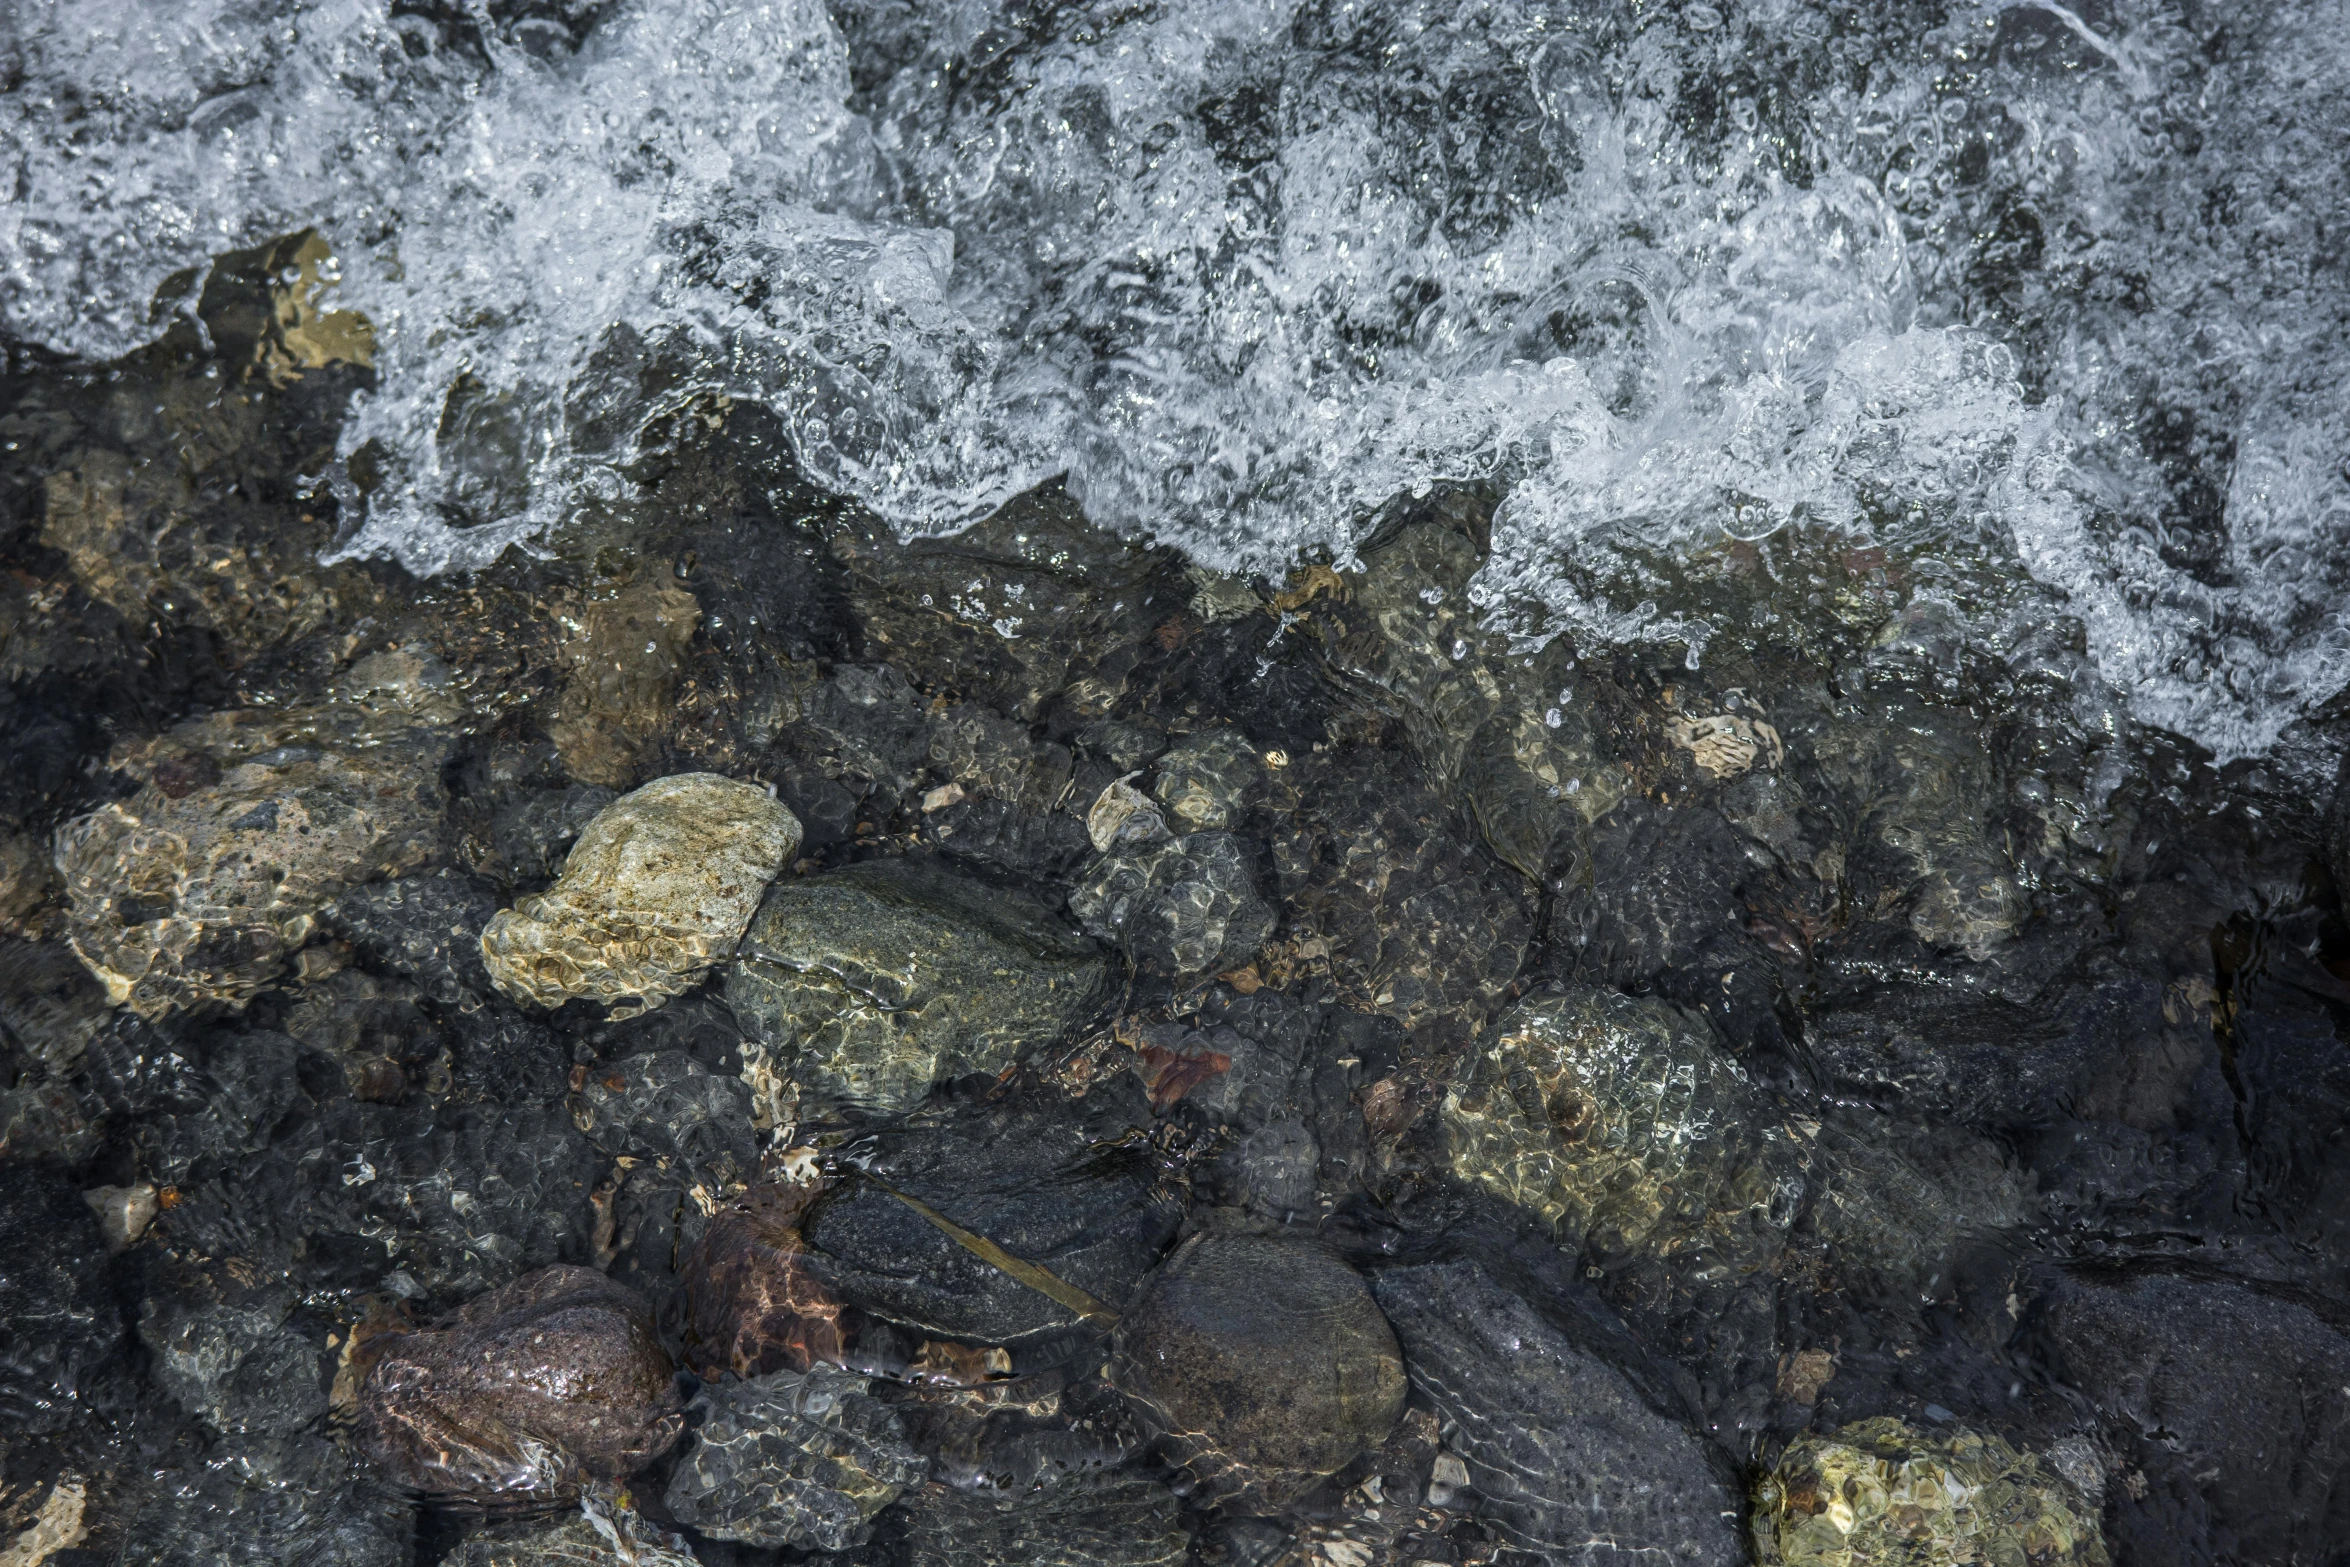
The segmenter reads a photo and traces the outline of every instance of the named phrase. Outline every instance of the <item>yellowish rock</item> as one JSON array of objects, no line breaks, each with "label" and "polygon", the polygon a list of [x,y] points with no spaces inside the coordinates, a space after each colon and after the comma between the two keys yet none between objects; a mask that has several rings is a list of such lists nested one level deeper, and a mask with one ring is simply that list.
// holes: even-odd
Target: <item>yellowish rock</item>
[{"label": "yellowish rock", "polygon": [[2097,1509],[2073,1489],[2051,1464],[1992,1435],[1961,1429],[1931,1434],[1892,1418],[1877,1418],[1795,1441],[1755,1488],[1752,1526],[1757,1560],[1764,1567],[2107,1567]]},{"label": "yellowish rock", "polygon": [[151,1017],[207,999],[241,1006],[278,976],[287,957],[307,942],[323,905],[353,885],[414,867],[429,855],[444,803],[433,753],[410,744],[387,744],[372,750],[340,752],[299,745],[279,746],[221,771],[162,770],[134,795],[64,825],[56,840],[55,863],[68,899],[67,931],[74,950],[105,988],[110,1002]]},{"label": "yellowish rock", "polygon": [[1464,1060],[1442,1104],[1448,1159],[1455,1175],[1590,1242],[1604,1254],[1711,1255],[1751,1268],[1776,1251],[1806,1192],[1808,1152],[1769,1111],[1768,1102],[1737,1064],[1715,1051],[1699,1026],[1668,1005],[1592,988],[1532,995],[1505,1014],[1493,1034]]},{"label": "yellowish rock", "polygon": [[714,774],[694,773],[659,779],[608,805],[581,832],[554,887],[494,916],[480,937],[484,960],[497,987],[519,1000],[553,1008],[576,998],[603,1002],[617,1018],[652,1009],[696,983],[714,962],[732,952],[768,884],[797,850],[803,831],[794,815],[760,787]]}]

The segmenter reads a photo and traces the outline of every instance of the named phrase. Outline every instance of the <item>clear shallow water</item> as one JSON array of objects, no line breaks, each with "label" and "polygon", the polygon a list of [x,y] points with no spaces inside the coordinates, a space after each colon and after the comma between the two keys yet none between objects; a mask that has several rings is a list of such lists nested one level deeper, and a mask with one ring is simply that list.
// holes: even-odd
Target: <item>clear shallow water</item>
[{"label": "clear shallow water", "polygon": [[776,406],[808,471],[913,531],[948,531],[1059,472],[1098,522],[1176,543],[1209,565],[1264,570],[1349,543],[1390,497],[1438,482],[1490,481],[1507,493],[1475,595],[1501,630],[1708,642],[1771,634],[1802,593],[1740,608],[1688,587],[1731,547],[1793,529],[1880,550],[1914,602],[1947,605],[1968,638],[2232,757],[2260,752],[2350,678],[2350,362],[2350,37],[2330,5],[1951,8],[1172,3],[1035,6],[620,0],[611,4],[22,0],[0,17],[0,330],[95,359],[151,339],[165,280],[229,248],[315,224],[340,257],[342,299],[375,322],[378,379],[342,432],[348,551],[460,569],[589,510],[627,510],[642,433],[682,405],[719,394]]}]

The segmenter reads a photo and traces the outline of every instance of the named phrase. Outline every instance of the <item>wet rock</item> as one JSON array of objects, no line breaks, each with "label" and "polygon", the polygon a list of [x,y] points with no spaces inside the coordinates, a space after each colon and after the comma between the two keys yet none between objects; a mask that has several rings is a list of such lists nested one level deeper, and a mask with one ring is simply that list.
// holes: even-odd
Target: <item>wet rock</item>
[{"label": "wet rock", "polygon": [[1130,774],[1103,787],[1088,810],[1085,827],[1095,852],[1108,854],[1127,848],[1142,849],[1169,836],[1164,817],[1143,792],[1132,785]]},{"label": "wet rock", "polygon": [[270,751],[225,771],[217,783],[174,795],[151,781],[131,797],[67,824],[57,835],[57,863],[69,897],[69,939],[114,1003],[152,1017],[208,999],[243,1005],[281,973],[287,957],[309,940],[324,905],[350,886],[412,867],[429,854],[444,800],[432,760],[400,745],[344,754],[296,746]]},{"label": "wet rock", "polygon": [[102,1186],[83,1192],[84,1199],[98,1219],[109,1251],[120,1252],[138,1240],[155,1217],[159,1205],[158,1192],[153,1183],[141,1182],[126,1187]]},{"label": "wet rock", "polygon": [[543,1502],[570,1498],[587,1479],[629,1479],[665,1453],[684,1429],[670,1362],[641,1298],[583,1267],[558,1266],[541,1270],[469,1303],[434,1328],[376,1339],[366,1347],[374,1358],[359,1388],[359,1431],[363,1446],[389,1477],[417,1492],[481,1502]]},{"label": "wet rock", "polygon": [[[1163,1251],[1180,1221],[1180,1207],[1161,1190],[1148,1152],[1120,1142],[1114,1124],[1092,1129],[1048,1108],[996,1104],[880,1132],[851,1150],[859,1166],[957,1224],[1119,1310]],[[811,1266],[837,1298],[925,1337],[1017,1346],[1069,1330],[1073,1312],[976,1257],[873,1182],[852,1179],[825,1196],[804,1221]]]},{"label": "wet rock", "polygon": [[665,571],[651,566],[617,586],[599,587],[563,619],[570,632],[559,655],[567,667],[564,688],[546,727],[571,774],[582,782],[623,789],[635,781],[652,744],[674,720],[673,695],[701,612],[697,601]]},{"label": "wet rock", "polygon": [[1621,1372],[1572,1343],[1516,1296],[1500,1288],[1473,1262],[1385,1270],[1374,1282],[1375,1296],[1400,1340],[1413,1388],[1433,1403],[1471,1499],[1465,1504],[1515,1546],[1561,1561],[1601,1561],[1617,1555],[1732,1567],[1745,1560],[1736,1529],[1739,1505],[1696,1436],[1649,1405]]},{"label": "wet rock", "polygon": [[2013,934],[2028,910],[2005,839],[1994,813],[2005,792],[1988,745],[1965,716],[1894,691],[1859,701],[1830,722],[1791,733],[1791,750],[1814,769],[1848,822],[1843,868],[1865,907],[1899,906],[1916,938],[1980,960]]},{"label": "wet rock", "polygon": [[911,672],[980,696],[1013,718],[1031,719],[1077,679],[1106,665],[1113,671],[1185,598],[1171,556],[1095,529],[1056,484],[1017,497],[988,518],[951,537],[900,542],[883,523],[859,520],[835,533],[831,550],[849,573],[850,599],[865,635]]},{"label": "wet rock", "polygon": [[1031,1046],[1049,1042],[1081,1016],[1103,981],[1104,965],[1092,947],[1027,898],[911,860],[864,862],[774,886],[752,922],[726,986],[727,1003],[813,1102],[891,1113],[910,1109],[944,1077],[967,1072],[998,1072]]},{"label": "wet rock", "polygon": [[[1146,1443],[1126,1402],[1096,1378],[1073,1380],[1068,1370],[1057,1368],[1026,1376],[984,1381],[972,1386],[931,1386],[910,1390],[898,1407],[912,1441],[929,1462],[931,1478],[944,1486],[985,1499],[992,1507],[1048,1505],[1064,1490],[1090,1491],[1097,1481],[1139,1455]],[[908,1499],[908,1512],[919,1513],[936,1492]]]},{"label": "wet rock", "polygon": [[610,1166],[581,1137],[563,1104],[446,1105],[431,1114],[337,1095],[303,1104],[266,1146],[251,1155],[192,1157],[176,1203],[158,1215],[155,1230],[169,1244],[209,1255],[242,1257],[267,1267],[301,1267],[344,1288],[375,1289],[392,1273],[406,1277],[408,1293],[459,1300],[506,1283],[527,1269],[589,1254],[592,1190]]},{"label": "wet rock", "polygon": [[658,1051],[591,1069],[580,1093],[577,1121],[590,1142],[607,1154],[661,1162],[676,1167],[687,1181],[704,1183],[713,1194],[739,1188],[757,1173],[757,1148],[750,1089],[739,1077],[714,1075],[683,1051]]},{"label": "wet rock", "polygon": [[2322,1557],[2340,1538],[2343,1482],[2350,1460],[2350,1340],[2308,1303],[2242,1283],[2154,1274],[2135,1277],[2047,1278],[2023,1322],[2029,1352],[2045,1359],[2059,1385],[2076,1391],[2103,1415],[2106,1439],[2120,1459],[2106,1514],[2115,1556],[2128,1561],[2189,1562],[2198,1543],[2210,1540],[2221,1560],[2282,1561]]},{"label": "wet rock", "polygon": [[64,943],[0,940],[0,1037],[51,1075],[72,1072],[90,1042],[109,1019],[106,995]]},{"label": "wet rock", "polygon": [[490,887],[452,868],[430,874],[371,884],[343,895],[324,911],[327,925],[352,943],[363,961],[376,969],[413,980],[424,994],[445,1005],[457,1005],[463,997],[488,994],[491,982],[482,961],[481,932],[498,910]]},{"label": "wet rock", "polygon": [[1717,1053],[1700,1028],[1665,1003],[1594,990],[1568,990],[1528,998],[1505,1013],[1490,1038],[1463,1062],[1441,1105],[1449,1165],[1456,1175],[1575,1234],[1600,1259],[1638,1254],[1700,1265],[1710,1256],[1750,1269],[1777,1252],[1804,1199],[1807,1155],[1740,1067]]},{"label": "wet rock", "polygon": [[1154,790],[1177,833],[1227,830],[1235,826],[1262,788],[1265,766],[1255,749],[1233,730],[1215,729],[1187,736],[1157,760]]},{"label": "wet rock", "polygon": [[1255,873],[1243,843],[1227,832],[1206,830],[1154,847],[1109,854],[1098,861],[1070,896],[1070,911],[1090,933],[1119,944],[1140,969],[1163,976],[1191,976],[1240,967],[1254,956],[1275,927],[1273,914],[1258,892]]},{"label": "wet rock", "polygon": [[1568,970],[1587,982],[1631,987],[1651,980],[1663,970],[1691,966],[1708,940],[1738,929],[1743,915],[1738,885],[1750,871],[1747,846],[1717,810],[1703,803],[1673,808],[1634,798],[1624,800],[1586,832],[1580,859],[1555,907],[1552,937],[1569,955]]},{"label": "wet rock", "polygon": [[88,1206],[61,1173],[16,1165],[7,1171],[8,1200],[0,1205],[0,1428],[23,1433],[55,1432],[76,1418],[97,1372],[123,1338],[123,1323],[108,1282],[104,1239]]},{"label": "wet rock", "polygon": [[468,1537],[443,1560],[445,1567],[698,1567],[690,1542],[651,1522],[618,1499],[589,1496],[578,1511],[558,1520],[498,1523]]},{"label": "wet rock", "polygon": [[1396,1340],[1360,1275],[1315,1242],[1271,1236],[1208,1233],[1189,1241],[1150,1278],[1123,1318],[1113,1340],[1111,1379],[1162,1431],[1177,1455],[1207,1473],[1232,1477],[1272,1498],[1332,1473],[1385,1438],[1402,1411],[1408,1389]]},{"label": "wet rock", "polygon": [[139,1335],[149,1354],[156,1383],[190,1413],[222,1433],[282,1436],[299,1430],[326,1413],[327,1399],[319,1346],[287,1326],[283,1311],[218,1304],[198,1307],[185,1300],[162,1302],[150,1299],[139,1323]]},{"label": "wet rock", "polygon": [[1090,853],[1085,826],[1065,811],[1036,811],[1005,800],[973,797],[923,815],[924,836],[950,857],[992,867],[1034,881],[1057,883],[1071,879]]},{"label": "wet rock", "polygon": [[514,884],[534,892],[557,879],[573,843],[598,814],[620,797],[617,791],[599,785],[575,784],[531,790],[503,804],[491,817],[488,828],[492,855],[491,864]]},{"label": "wet rock", "polygon": [[1320,1152],[1309,1129],[1297,1121],[1271,1123],[1247,1134],[1221,1158],[1218,1168],[1228,1203],[1280,1222],[1314,1210]]},{"label": "wet rock", "polygon": [[581,834],[555,887],[491,918],[479,942],[484,961],[497,987],[520,1000],[551,1007],[579,997],[603,1002],[623,1015],[656,1007],[693,984],[735,946],[765,886],[790,859],[800,840],[798,822],[759,787],[711,774],[682,774],[651,783],[605,808]]},{"label": "wet rock", "polygon": [[802,1545],[825,1551],[843,1551],[864,1540],[873,1517],[924,1476],[924,1463],[906,1442],[896,1414],[868,1394],[864,1378],[820,1364],[803,1373],[788,1372],[709,1386],[695,1399],[696,1438],[668,1485],[666,1500],[676,1518],[710,1537],[766,1548]]},{"label": "wet rock", "polygon": [[1398,710],[1413,748],[1436,787],[1463,807],[1497,857],[1532,879],[1541,881],[1587,826],[1605,815],[1625,795],[1625,774],[1592,721],[1564,638],[1529,660],[1484,626],[1467,590],[1482,558],[1466,516],[1414,518],[1365,554],[1362,574],[1348,580],[1349,594],[1321,599],[1310,608],[1334,673],[1381,693]]},{"label": "wet rock", "polygon": [[1964,1430],[1927,1433],[1896,1419],[1880,1418],[1797,1439],[1755,1488],[1752,1531],[1757,1561],[1768,1567],[1857,1567],[1876,1562],[2051,1564],[2057,1567],[2109,1563],[2096,1512],[2049,1463],[1992,1435]]},{"label": "wet rock", "polygon": [[906,1549],[915,1567],[1176,1567],[1190,1559],[1190,1540],[1179,1523],[1177,1499],[1167,1488],[1137,1474],[1119,1473],[1064,1484],[1011,1505],[940,1486],[929,1487],[907,1503]]},{"label": "wet rock", "polygon": [[412,1559],[415,1527],[410,1504],[323,1436],[305,1436],[224,1442],[198,1460],[148,1476],[114,1507],[124,1515],[119,1560],[169,1567],[268,1567],[293,1560],[309,1567],[402,1567]]},{"label": "wet rock", "polygon": [[1286,933],[1269,961],[1332,977],[1348,1005],[1394,1017],[1409,1030],[1438,1024],[1444,1032],[1466,1034],[1480,1025],[1523,966],[1533,928],[1523,878],[1453,835],[1450,812],[1407,763],[1365,752],[1319,766],[1296,760],[1279,777],[1275,792],[1291,809],[1291,825],[1273,837],[1279,894],[1287,910]]},{"label": "wet rock", "polygon": [[679,1265],[680,1334],[688,1366],[709,1381],[728,1375],[751,1379],[782,1371],[804,1372],[817,1363],[842,1361],[845,1341],[841,1304],[814,1272],[798,1226],[815,1192],[814,1187],[762,1184],[720,1207]]}]

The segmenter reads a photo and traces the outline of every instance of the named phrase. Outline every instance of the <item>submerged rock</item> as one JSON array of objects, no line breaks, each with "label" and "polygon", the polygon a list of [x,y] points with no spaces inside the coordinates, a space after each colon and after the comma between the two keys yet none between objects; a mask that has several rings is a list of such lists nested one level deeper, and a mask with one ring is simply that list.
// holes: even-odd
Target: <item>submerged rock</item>
[{"label": "submerged rock", "polygon": [[618,1497],[603,1505],[603,1498],[585,1497],[579,1510],[562,1519],[498,1523],[470,1536],[443,1560],[445,1567],[697,1567],[697,1559],[689,1542],[644,1518]]},{"label": "submerged rock", "polygon": [[320,1435],[222,1442],[183,1467],[149,1472],[98,1516],[121,1529],[118,1560],[165,1567],[374,1567],[403,1567],[413,1559],[415,1527],[411,1504],[365,1470],[357,1459]]},{"label": "submerged rock", "polygon": [[1993,1435],[1961,1430],[1930,1434],[1893,1418],[1878,1418],[1795,1440],[1755,1488],[1752,1530],[1757,1561],[1764,1567],[1862,1567],[1891,1561],[1939,1567],[2105,1567],[2109,1560],[2095,1508],[2083,1500],[2051,1465]]},{"label": "submerged rock", "polygon": [[1234,731],[1217,729],[1188,736],[1158,760],[1154,792],[1179,832],[1222,831],[1234,826],[1261,787],[1265,767],[1256,750]]},{"label": "submerged rock", "polygon": [[677,1519],[714,1538],[770,1549],[798,1545],[839,1552],[861,1542],[873,1517],[923,1476],[925,1464],[907,1443],[896,1414],[866,1392],[866,1380],[832,1366],[818,1365],[803,1373],[787,1372],[708,1386],[696,1400],[697,1438],[669,1483],[665,1499]]},{"label": "submerged rock", "polygon": [[96,1217],[63,1174],[35,1167],[9,1166],[6,1171],[7,1200],[0,1203],[0,1430],[37,1433],[59,1430],[82,1412],[87,1388],[124,1335],[120,1311],[108,1286],[105,1243]]},{"label": "submerged rock", "polygon": [[68,937],[113,1002],[150,1017],[208,1000],[241,1006],[280,975],[287,957],[309,940],[323,906],[350,886],[412,867],[427,857],[444,802],[436,767],[410,747],[395,745],[343,754],[296,745],[269,751],[221,773],[207,786],[182,789],[168,779],[150,782],[131,797],[70,822],[58,833],[56,860],[69,897]]},{"label": "submerged rock", "polygon": [[1048,1042],[1080,1018],[1103,982],[1104,965],[1095,950],[1035,901],[913,860],[862,862],[773,887],[752,923],[726,987],[727,1002],[812,1101],[890,1114],[919,1104],[938,1080],[965,1072],[998,1072],[1032,1045]]},{"label": "submerged rock", "polygon": [[922,1337],[1014,1346],[1071,1330],[1073,1311],[979,1258],[877,1183],[883,1182],[1117,1311],[1126,1306],[1181,1224],[1181,1205],[1167,1192],[1151,1152],[1121,1138],[1103,1138],[1047,1107],[998,1103],[933,1117],[920,1115],[853,1145],[849,1152],[870,1179],[851,1178],[827,1193],[803,1221],[810,1267],[838,1299]]},{"label": "submerged rock", "polygon": [[434,1328],[383,1337],[365,1346],[373,1360],[359,1388],[359,1432],[365,1449],[394,1480],[418,1492],[482,1503],[528,1503],[568,1499],[589,1479],[626,1480],[666,1452],[684,1429],[671,1367],[643,1301],[623,1286],[585,1268],[557,1265],[526,1276],[467,1304]]},{"label": "submerged rock", "polygon": [[1718,1054],[1699,1028],[1665,1003],[1580,988],[1531,998],[1506,1012],[1490,1039],[1463,1062],[1441,1105],[1450,1166],[1456,1175],[1575,1234],[1600,1256],[1718,1256],[1752,1267],[1776,1252],[1804,1199],[1807,1155],[1738,1065]]},{"label": "submerged rock", "polygon": [[1208,1233],[1190,1241],[1153,1275],[1122,1319],[1113,1340],[1111,1379],[1161,1430],[1176,1455],[1209,1475],[1224,1475],[1273,1499],[1333,1473],[1386,1438],[1404,1407],[1408,1387],[1396,1339],[1361,1277],[1334,1254],[1310,1241],[1274,1236]]},{"label": "submerged rock", "polygon": [[768,882],[788,863],[800,840],[800,826],[788,810],[757,786],[704,772],[660,779],[606,806],[581,832],[554,887],[493,917],[481,935],[481,951],[493,982],[516,999],[551,1007],[576,998],[604,1002],[622,1016],[653,1008],[689,987],[733,948]]},{"label": "submerged rock", "polygon": [[217,1304],[194,1309],[185,1300],[165,1303],[150,1300],[138,1331],[150,1354],[157,1382],[188,1411],[219,1432],[283,1435],[297,1431],[325,1413],[327,1406],[319,1346],[287,1326],[282,1311]]},{"label": "submerged rock", "polygon": [[929,1487],[907,1505],[906,1545],[913,1567],[1178,1567],[1190,1559],[1190,1540],[1179,1523],[1177,1498],[1164,1486],[1128,1471],[1066,1482],[1011,1504],[941,1486]]},{"label": "submerged rock", "polygon": [[559,655],[568,669],[563,689],[546,728],[573,777],[590,784],[623,788],[637,776],[640,759],[675,718],[673,698],[688,647],[700,618],[700,605],[666,571],[645,570],[618,587],[600,589],[561,621],[570,632]]},{"label": "submerged rock", "polygon": [[583,1084],[574,1118],[587,1139],[604,1153],[663,1163],[676,1169],[683,1180],[705,1182],[713,1192],[740,1187],[756,1174],[757,1154],[750,1089],[739,1077],[714,1075],[682,1050],[643,1053],[590,1071]]},{"label": "submerged rock", "polygon": [[684,1354],[690,1366],[708,1381],[729,1374],[750,1379],[781,1371],[806,1371],[815,1363],[840,1361],[843,1353],[842,1308],[811,1269],[797,1225],[814,1193],[811,1188],[760,1184],[718,1210],[679,1268]]},{"label": "submerged rock", "polygon": [[1620,1371],[1575,1346],[1516,1296],[1500,1288],[1473,1262],[1384,1271],[1374,1283],[1376,1298],[1400,1340],[1413,1387],[1435,1406],[1466,1486],[1475,1492],[1470,1508],[1516,1546],[1567,1561],[1649,1557],[1697,1567],[1735,1567],[1745,1559],[1736,1533],[1737,1497],[1717,1475],[1702,1443],[1677,1422],[1653,1410]]},{"label": "submerged rock", "polygon": [[1274,915],[1259,893],[1249,858],[1239,839],[1223,831],[1201,831],[1152,847],[1122,849],[1099,859],[1070,897],[1070,910],[1090,933],[1118,943],[1143,971],[1170,976],[1190,976],[1238,967],[1253,957],[1274,928]]}]

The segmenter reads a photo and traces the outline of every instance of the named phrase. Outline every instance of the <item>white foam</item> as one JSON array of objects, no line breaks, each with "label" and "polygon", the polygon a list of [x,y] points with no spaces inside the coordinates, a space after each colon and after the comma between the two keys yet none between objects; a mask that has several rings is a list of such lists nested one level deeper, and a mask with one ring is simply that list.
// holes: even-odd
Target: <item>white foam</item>
[{"label": "white foam", "polygon": [[[151,337],[156,286],[224,249],[315,224],[343,258],[345,295],[377,323],[380,378],[343,433],[383,475],[348,546],[432,570],[473,565],[590,509],[626,509],[642,419],[717,392],[778,408],[807,470],[913,531],[947,531],[1058,472],[1099,522],[1163,539],[1218,567],[1272,569],[1313,547],[1342,554],[1383,501],[1436,483],[1487,480],[1508,490],[1478,601],[1522,635],[1673,636],[1701,653],[1720,628],[1645,581],[1642,563],[1803,522],[2014,585],[1968,608],[1987,643],[2060,611],[2081,622],[2095,666],[2138,715],[2232,756],[2257,752],[2349,678],[2350,288],[2325,246],[2349,225],[2350,41],[2321,4],[2216,9],[2193,35],[2154,9],[2009,9],[1867,38],[1792,0],[1674,17],[1545,4],[1168,0],[1154,8],[790,0],[620,0],[589,28],[585,6],[472,5],[469,29],[393,14],[385,0],[19,0],[0,22],[18,83],[0,102],[0,157],[17,194],[0,213],[0,326],[96,358]],[[2037,259],[1987,271],[2001,233]]]}]

